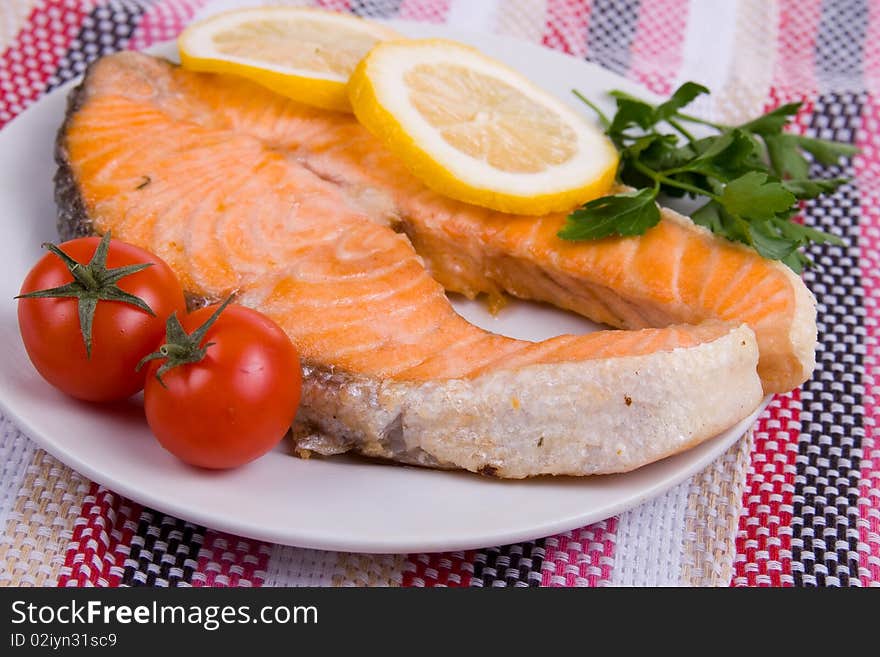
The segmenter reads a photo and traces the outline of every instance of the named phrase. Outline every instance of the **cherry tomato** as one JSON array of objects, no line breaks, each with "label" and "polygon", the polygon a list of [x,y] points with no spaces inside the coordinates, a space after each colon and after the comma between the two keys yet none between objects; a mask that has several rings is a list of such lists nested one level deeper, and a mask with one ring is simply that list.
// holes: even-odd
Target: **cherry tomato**
[{"label": "cherry tomato", "polygon": [[[214,306],[198,310],[180,320],[183,330],[191,336],[214,316],[215,320],[200,339],[188,345],[170,346],[171,335],[160,351],[164,354],[181,353],[181,365],[157,353],[150,363],[144,396],[147,421],[158,440],[167,450],[189,464],[214,469],[231,468],[250,462],[272,449],[284,437],[295,417],[301,394],[301,366],[297,351],[283,330],[271,320],[257,311],[238,305]],[[163,364],[171,368],[162,372]]]},{"label": "cherry tomato", "polygon": [[[151,351],[164,334],[166,320],[173,311],[185,312],[185,300],[181,286],[171,268],[158,257],[138,247],[105,236],[104,240],[94,237],[74,239],[56,247],[84,266],[89,264],[100,244],[106,241],[106,269],[146,263],[151,265],[121,278],[112,285],[119,290],[139,298],[153,311],[154,315],[130,303],[117,300],[99,300],[94,310],[91,332],[91,354],[87,350],[79,318],[77,298],[20,298],[18,308],[19,327],[26,350],[37,371],[50,383],[70,395],[87,401],[107,401],[127,398],[143,388],[146,373],[135,369],[140,359]],[[69,265],[56,253],[50,252],[40,259],[25,278],[20,292],[24,294],[77,283]]]}]

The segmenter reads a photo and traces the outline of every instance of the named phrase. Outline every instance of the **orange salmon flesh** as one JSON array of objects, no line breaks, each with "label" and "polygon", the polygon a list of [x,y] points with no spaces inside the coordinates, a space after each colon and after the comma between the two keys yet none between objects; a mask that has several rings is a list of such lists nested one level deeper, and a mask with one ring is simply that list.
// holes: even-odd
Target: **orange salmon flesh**
[{"label": "orange salmon flesh", "polygon": [[[815,340],[815,311],[810,293],[787,268],[716,236],[667,210],[660,225],[639,237],[572,243],[556,237],[565,216],[523,217],[499,213],[441,197],[420,183],[350,115],[307,108],[237,77],[193,73],[145,55],[126,53],[105,57],[92,67],[80,106],[69,119],[62,139],[84,206],[95,230],[152,250],[170,264],[189,292],[216,300],[235,292],[241,303],[257,308],[283,326],[305,360],[358,374],[410,381],[475,377],[494,369],[639,355],[708,343],[745,322],[755,331],[760,354],[758,369],[766,393],[793,389],[811,375]],[[547,302],[621,329],[578,336],[567,335],[535,343],[495,335],[471,325],[456,313],[445,295],[446,290],[467,294],[510,295]]]}]

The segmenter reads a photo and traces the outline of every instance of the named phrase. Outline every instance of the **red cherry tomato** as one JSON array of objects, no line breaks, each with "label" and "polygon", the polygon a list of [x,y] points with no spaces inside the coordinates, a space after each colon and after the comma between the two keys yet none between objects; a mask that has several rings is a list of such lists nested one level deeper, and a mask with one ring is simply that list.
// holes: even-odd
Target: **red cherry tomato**
[{"label": "red cherry tomato", "polygon": [[[145,410],[148,423],[160,443],[180,459],[193,465],[216,469],[236,467],[251,461],[271,450],[284,436],[294,420],[301,395],[301,368],[298,353],[288,337],[278,325],[257,311],[242,306],[230,305],[221,312],[199,343],[204,350],[203,359],[178,365],[161,374],[161,383],[155,376],[167,359],[161,358],[151,361],[145,388]],[[195,311],[180,321],[187,334],[191,334],[205,323],[219,307],[215,306]]]},{"label": "red cherry tomato", "polygon": [[[181,286],[171,268],[158,257],[138,247],[116,240],[110,240],[105,267],[112,268],[151,262],[149,267],[121,278],[116,284],[119,289],[139,298],[151,308],[155,316],[133,305],[120,301],[99,300],[94,312],[91,339],[91,355],[87,353],[78,313],[78,300],[74,298],[21,298],[18,307],[19,326],[27,353],[38,372],[50,383],[70,395],[87,401],[107,401],[127,398],[143,388],[146,373],[135,369],[140,359],[151,351],[164,334],[166,320],[173,311],[185,312],[185,301]],[[49,253],[39,260],[26,277],[21,288],[22,294],[63,286],[75,280],[68,266],[57,254]],[[59,245],[60,249],[79,263],[88,264],[101,241],[97,236],[71,240]]]}]

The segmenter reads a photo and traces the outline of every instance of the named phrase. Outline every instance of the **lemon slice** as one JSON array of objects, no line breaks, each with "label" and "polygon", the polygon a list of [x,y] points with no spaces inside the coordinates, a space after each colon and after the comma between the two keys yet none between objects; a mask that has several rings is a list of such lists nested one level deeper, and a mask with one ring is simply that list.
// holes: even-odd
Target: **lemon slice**
[{"label": "lemon slice", "polygon": [[349,98],[358,120],[380,139],[429,187],[447,196],[500,211],[534,215],[567,210],[606,193],[613,184],[618,162],[618,152],[600,129],[584,120],[572,109],[513,70],[470,47],[453,41],[429,39],[381,42],[358,66],[348,86]]},{"label": "lemon slice", "polygon": [[397,33],[382,25],[355,17],[320,10],[286,7],[263,7],[225,12],[189,26],[179,37],[178,43],[182,66],[199,71],[235,74],[248,78],[297,101],[332,110],[351,111],[346,94],[346,84],[357,63],[377,42],[400,37]]}]

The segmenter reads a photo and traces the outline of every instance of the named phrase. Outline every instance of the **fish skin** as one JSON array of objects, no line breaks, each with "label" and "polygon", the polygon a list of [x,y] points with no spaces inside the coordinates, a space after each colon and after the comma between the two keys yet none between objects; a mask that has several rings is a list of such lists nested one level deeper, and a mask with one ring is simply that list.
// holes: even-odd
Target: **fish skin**
[{"label": "fish skin", "polygon": [[[279,278],[273,290],[261,281],[239,290],[238,301],[264,311],[283,326],[305,355],[303,399],[293,432],[299,451],[331,454],[350,450],[373,457],[432,467],[459,468],[500,477],[520,478],[545,474],[581,475],[627,471],[697,444],[747,416],[760,402],[763,391],[755,369],[759,355],[753,332],[745,325],[711,322],[698,326],[561,337],[531,345],[467,328],[468,334],[498,353],[481,366],[444,360],[444,353],[396,373],[383,374],[384,363],[365,367],[357,359],[326,362],[297,332],[295,317],[273,315],[271,296],[285,282]],[[118,239],[132,239],[146,248],[156,245],[139,232],[139,226],[102,214],[96,223],[96,199],[87,193],[69,149],[75,122],[91,101],[97,80],[104,84],[118,66],[128,75],[148,70],[135,88],[147,101],[171,82],[154,76],[169,66],[143,55],[125,53],[104,58],[90,68],[83,84],[72,93],[56,147],[56,197],[59,207],[59,232],[65,236],[102,232],[111,228]],[[417,258],[406,236],[394,233],[394,218],[373,224],[374,218],[364,217],[358,227],[406,259]],[[225,290],[195,283],[189,291],[192,299],[218,298]],[[179,274],[195,282],[189,263],[178,264]],[[357,253],[337,252],[342,264]],[[339,207],[344,216],[352,209]]]},{"label": "fish skin", "polygon": [[[57,134],[54,147],[54,157],[57,167],[54,177],[54,195],[57,211],[56,226],[60,238],[64,241],[96,234],[93,226],[68,159],[65,142],[65,137],[71,120],[81,108],[85,98],[85,85],[81,84],[72,89],[68,95],[64,120]],[[91,64],[85,73],[87,78],[91,69]]]}]

